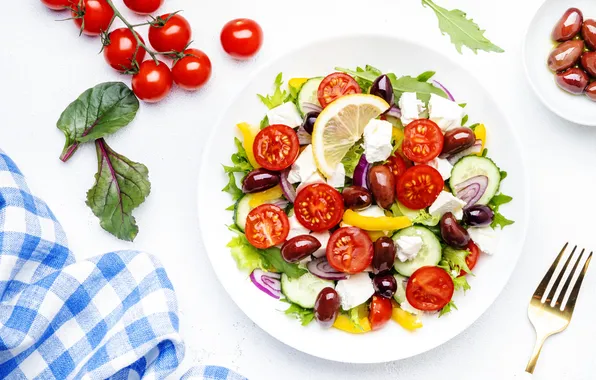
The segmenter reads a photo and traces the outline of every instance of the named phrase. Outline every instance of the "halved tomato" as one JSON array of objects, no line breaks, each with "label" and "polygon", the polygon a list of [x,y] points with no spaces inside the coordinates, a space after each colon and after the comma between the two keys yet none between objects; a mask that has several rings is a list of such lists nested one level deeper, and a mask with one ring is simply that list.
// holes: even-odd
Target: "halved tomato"
[{"label": "halved tomato", "polygon": [[396,185],[396,190],[398,199],[402,204],[411,209],[416,210],[422,209],[431,205],[436,199],[444,187],[444,182],[440,173],[435,169],[428,165],[423,164],[414,166],[406,170],[399,178]]},{"label": "halved tomato", "polygon": [[436,311],[441,309],[451,301],[454,291],[454,285],[451,276],[442,268],[431,266],[424,266],[415,271],[409,279],[406,288],[406,296],[407,300],[414,308],[425,311]]},{"label": "halved tomato", "polygon": [[409,166],[403,158],[396,152],[396,153],[389,157],[387,162],[385,165],[391,170],[394,175],[395,180],[398,180],[401,175],[407,170]]},{"label": "halved tomato", "polygon": [[369,236],[362,230],[356,227],[342,227],[335,231],[331,236],[328,242],[326,250],[326,256],[329,263],[333,268],[344,273],[355,274],[363,271],[372,263],[373,255],[373,245]]},{"label": "halved tomato", "polygon": [[329,75],[323,79],[318,88],[317,95],[319,101],[322,107],[324,108],[336,99],[345,95],[361,93],[360,87],[354,78],[347,74],[338,72]]},{"label": "halved tomato", "polygon": [[[468,244],[467,249],[470,253],[466,258],[466,263],[470,271],[474,268],[477,262],[479,255],[479,249],[475,244],[474,242],[470,240]],[[464,270],[461,270],[459,277],[463,276],[467,274]]]},{"label": "halved tomato", "polygon": [[444,141],[443,133],[436,123],[427,119],[420,119],[410,122],[404,129],[404,139],[402,145],[403,152],[407,158],[418,163],[424,163],[434,159],[441,153]]},{"label": "halved tomato", "polygon": [[378,295],[374,295],[371,302],[370,306],[369,319],[373,330],[377,330],[383,326],[391,319],[392,313],[392,305],[391,300],[385,298]]},{"label": "halved tomato", "polygon": [[294,209],[297,219],[302,225],[310,230],[317,232],[328,230],[338,224],[343,217],[344,207],[343,199],[340,193],[332,187],[323,183],[316,183],[307,186],[299,191],[294,203]]},{"label": "halved tomato", "polygon": [[300,144],[296,133],[293,129],[285,125],[275,124],[262,129],[255,138],[253,145],[253,150],[257,163],[263,167],[270,170],[279,171],[287,168],[292,165],[297,158],[299,153]]},{"label": "halved tomato", "polygon": [[245,231],[246,236],[250,244],[259,249],[265,249],[283,243],[287,238],[289,231],[289,220],[283,209],[277,206],[270,204],[264,204],[253,209],[247,216]]}]

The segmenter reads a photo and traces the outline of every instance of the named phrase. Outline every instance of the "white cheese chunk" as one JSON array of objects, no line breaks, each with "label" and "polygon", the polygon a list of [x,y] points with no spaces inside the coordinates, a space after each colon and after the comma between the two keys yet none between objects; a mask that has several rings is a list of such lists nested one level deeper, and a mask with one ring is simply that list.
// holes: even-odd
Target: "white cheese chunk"
[{"label": "white cheese chunk", "polygon": [[297,236],[302,235],[308,235],[310,232],[310,230],[301,225],[299,221],[297,219],[295,214],[291,215],[293,216],[288,217],[290,230],[286,239],[287,240],[289,240]]},{"label": "white cheese chunk", "polygon": [[286,102],[274,108],[270,109],[267,113],[268,120],[270,125],[277,124],[282,124],[294,128],[300,126],[302,123],[302,118],[299,113],[297,109],[295,104],[291,102]]},{"label": "white cheese chunk", "polygon": [[404,299],[403,302],[400,303],[400,308],[403,310],[412,314],[418,315],[423,313],[424,312],[420,310],[413,307],[407,300],[408,299]]},{"label": "white cheese chunk", "polygon": [[297,194],[305,188],[306,186],[317,183],[326,183],[325,179],[321,175],[318,171],[314,173],[304,181],[297,187],[296,192]]},{"label": "white cheese chunk", "polygon": [[454,196],[450,192],[442,191],[434,202],[429,208],[429,212],[432,216],[436,216],[441,217],[448,212],[452,212],[457,220],[461,220],[463,216],[463,208],[466,204],[466,202]]},{"label": "white cheese chunk", "polygon": [[465,114],[465,110],[455,102],[432,93],[430,99],[428,106],[429,112],[429,119],[436,123],[444,133],[453,128],[461,127],[461,122]]},{"label": "white cheese chunk", "polygon": [[444,180],[448,180],[450,178],[453,165],[451,165],[447,159],[443,159],[438,157],[426,163],[425,164],[430,166],[436,169],[441,175],[443,179]]},{"label": "white cheese chunk", "polygon": [[296,160],[293,164],[288,174],[288,181],[292,184],[305,181],[312,175],[317,172],[317,169],[313,154],[312,145],[308,145],[300,154]]},{"label": "white cheese chunk", "polygon": [[344,187],[345,183],[345,179],[346,173],[344,165],[341,163],[339,163],[331,177],[327,179],[327,184],[335,188],[339,188]]},{"label": "white cheese chunk", "polygon": [[396,253],[397,257],[401,262],[405,262],[411,260],[415,258],[422,247],[422,239],[418,236],[401,236],[396,242]]},{"label": "white cheese chunk", "polygon": [[362,272],[351,276],[347,279],[338,281],[335,289],[340,297],[341,305],[344,310],[349,310],[366,302],[375,292],[372,282],[367,272]]},{"label": "white cheese chunk", "polygon": [[311,234],[310,235],[317,239],[321,244],[321,247],[316,251],[312,254],[312,255],[320,257],[325,256],[326,250],[327,245],[330,238],[330,232],[328,231],[323,231],[321,232],[311,232]]},{"label": "white cheese chunk", "polygon": [[364,129],[364,148],[367,161],[371,163],[383,161],[387,159],[390,155],[392,150],[392,146],[391,142],[392,138],[393,124],[383,120],[371,119]]},{"label": "white cheese chunk", "polygon": [[497,251],[498,247],[499,239],[499,233],[490,226],[484,227],[472,227],[468,228],[468,232],[472,240],[478,247],[481,251],[489,255],[493,255]]},{"label": "white cheese chunk", "polygon": [[425,111],[425,107],[423,102],[418,99],[416,93],[410,92],[404,92],[400,98],[398,105],[401,111],[401,121],[404,126],[408,125],[412,121],[420,118],[420,114]]},{"label": "white cheese chunk", "polygon": [[368,217],[382,217],[386,216],[384,211],[381,207],[374,205],[373,205],[363,210],[357,211],[356,212],[357,214]]}]

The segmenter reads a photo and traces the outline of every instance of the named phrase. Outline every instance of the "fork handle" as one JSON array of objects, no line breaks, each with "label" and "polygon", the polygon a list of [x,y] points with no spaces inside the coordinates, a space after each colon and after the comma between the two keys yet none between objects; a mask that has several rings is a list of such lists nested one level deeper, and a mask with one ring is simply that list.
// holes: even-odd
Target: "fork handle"
[{"label": "fork handle", "polygon": [[533,374],[535,367],[541,351],[543,345],[545,341],[548,336],[537,336],[533,351],[532,353],[529,361],[526,368],[526,372]]}]

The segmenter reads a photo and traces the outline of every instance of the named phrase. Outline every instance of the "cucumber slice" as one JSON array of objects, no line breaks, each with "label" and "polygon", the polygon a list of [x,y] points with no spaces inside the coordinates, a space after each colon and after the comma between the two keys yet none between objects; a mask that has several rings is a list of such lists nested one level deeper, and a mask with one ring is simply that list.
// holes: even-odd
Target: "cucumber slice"
[{"label": "cucumber slice", "polygon": [[397,257],[394,263],[394,267],[399,274],[408,277],[418,269],[424,266],[436,266],[442,258],[442,250],[440,242],[436,236],[427,228],[419,226],[412,226],[401,230],[394,234],[392,238],[396,245],[399,238],[405,236],[419,236],[422,240],[422,246],[416,257],[413,259],[402,263]]},{"label": "cucumber slice", "polygon": [[485,175],[488,179],[488,184],[484,193],[477,203],[485,205],[489,202],[498,191],[501,179],[500,170],[489,158],[477,156],[468,156],[459,160],[454,166],[451,173],[450,186],[454,195],[456,195],[455,186],[456,185],[463,182],[468,179],[480,175]]},{"label": "cucumber slice", "polygon": [[320,105],[317,94],[318,88],[324,77],[314,77],[305,82],[302,86],[298,94],[297,101],[297,106],[302,116],[306,113],[303,109],[302,104],[306,102],[312,103],[318,105]]},{"label": "cucumber slice", "polygon": [[401,304],[406,300],[406,284],[407,278],[398,274],[394,274],[397,284],[397,288],[395,294],[394,292],[394,297],[395,301]]},{"label": "cucumber slice", "polygon": [[251,210],[249,203],[251,198],[251,194],[247,194],[238,200],[235,206],[234,211],[234,220],[237,226],[244,232],[246,223],[247,216]]},{"label": "cucumber slice", "polygon": [[284,273],[281,279],[281,286],[282,292],[288,300],[305,308],[314,308],[317,297],[321,290],[327,287],[335,287],[334,282],[318,278],[310,273],[306,273],[299,277],[294,279],[290,278]]}]

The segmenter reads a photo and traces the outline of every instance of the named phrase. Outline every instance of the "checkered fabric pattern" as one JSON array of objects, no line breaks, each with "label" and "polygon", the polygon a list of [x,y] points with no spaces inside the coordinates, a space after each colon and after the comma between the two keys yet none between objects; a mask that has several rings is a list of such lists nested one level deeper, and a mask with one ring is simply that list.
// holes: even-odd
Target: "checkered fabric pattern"
[{"label": "checkered fabric pattern", "polygon": [[[65,233],[47,205],[30,193],[23,176],[13,161],[0,150],[0,378],[19,379],[166,379],[179,365],[184,355],[184,345],[178,332],[177,305],[174,290],[165,271],[157,259],[145,253],[130,251],[111,252],[86,261],[76,261],[68,247]],[[183,375],[183,379],[240,380],[244,378],[222,367],[192,367]]]}]

